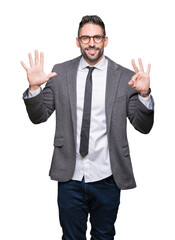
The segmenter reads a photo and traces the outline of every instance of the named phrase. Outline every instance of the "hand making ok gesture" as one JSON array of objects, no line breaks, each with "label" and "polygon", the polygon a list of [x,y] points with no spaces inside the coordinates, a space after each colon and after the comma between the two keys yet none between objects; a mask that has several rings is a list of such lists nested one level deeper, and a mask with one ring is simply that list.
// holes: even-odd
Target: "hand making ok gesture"
[{"label": "hand making ok gesture", "polygon": [[28,54],[29,58],[30,68],[28,68],[21,60],[21,63],[23,67],[26,71],[27,72],[27,76],[29,83],[29,89],[33,91],[37,89],[43,84],[46,82],[52,77],[56,75],[58,75],[54,72],[53,72],[47,75],[44,72],[43,65],[44,67],[44,55],[41,51],[40,56],[40,60],[39,58],[39,54],[37,50],[35,50],[35,62],[33,61],[32,54],[30,53]]},{"label": "hand making ok gesture", "polygon": [[151,66],[152,65],[148,64],[147,71],[145,72],[142,64],[142,60],[140,59],[138,59],[139,65],[139,70],[138,67],[136,65],[134,60],[132,60],[132,65],[136,74],[133,76],[129,82],[129,85],[134,89],[140,94],[143,95],[149,92],[150,84],[150,77],[149,77]]}]

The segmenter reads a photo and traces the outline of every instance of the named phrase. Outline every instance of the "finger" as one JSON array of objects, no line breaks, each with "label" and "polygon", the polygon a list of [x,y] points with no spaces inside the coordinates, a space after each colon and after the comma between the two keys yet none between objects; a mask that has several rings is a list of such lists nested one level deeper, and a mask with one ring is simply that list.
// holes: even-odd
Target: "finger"
[{"label": "finger", "polygon": [[37,50],[35,50],[35,65],[38,65],[39,59],[39,54]]},{"label": "finger", "polygon": [[137,80],[140,76],[141,75],[143,74],[139,72],[135,74],[135,75],[130,79],[134,81]]},{"label": "finger", "polygon": [[57,75],[57,73],[55,72],[53,72],[47,75],[48,80],[49,79]]},{"label": "finger", "polygon": [[131,86],[133,86],[134,82],[134,80],[131,80],[127,83]]},{"label": "finger", "polygon": [[42,51],[40,54],[40,63],[43,67],[44,63],[44,53]]},{"label": "finger", "polygon": [[133,76],[129,82],[130,87],[131,86],[134,86],[137,80],[140,75],[140,72],[134,75]]},{"label": "finger", "polygon": [[130,81],[129,84],[132,88],[135,88],[137,83],[137,82],[142,74],[143,73],[139,72],[133,76]]},{"label": "finger", "polygon": [[33,66],[33,62],[32,55],[31,53],[28,53],[29,61],[31,68]]},{"label": "finger", "polygon": [[29,70],[27,66],[25,65],[23,61],[21,61],[21,64],[26,71],[28,71]]},{"label": "finger", "polygon": [[140,70],[140,71],[144,72],[143,63],[142,65],[142,60],[140,58],[138,59]]},{"label": "finger", "polygon": [[131,62],[134,70],[137,74],[139,71],[139,70],[136,65],[135,62],[134,58],[133,60],[132,58]]},{"label": "finger", "polygon": [[148,64],[147,70],[148,76],[149,76],[151,68],[151,64]]},{"label": "finger", "polygon": [[130,85],[130,88],[131,86],[134,90],[136,86],[136,81],[132,80],[130,80],[128,84]]}]

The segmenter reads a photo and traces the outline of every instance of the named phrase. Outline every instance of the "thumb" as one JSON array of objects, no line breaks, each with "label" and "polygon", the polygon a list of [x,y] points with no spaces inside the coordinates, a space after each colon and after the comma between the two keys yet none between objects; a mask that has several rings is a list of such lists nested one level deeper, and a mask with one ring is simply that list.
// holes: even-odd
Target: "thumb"
[{"label": "thumb", "polygon": [[57,75],[57,73],[55,72],[53,72],[47,75],[48,79],[49,79]]}]

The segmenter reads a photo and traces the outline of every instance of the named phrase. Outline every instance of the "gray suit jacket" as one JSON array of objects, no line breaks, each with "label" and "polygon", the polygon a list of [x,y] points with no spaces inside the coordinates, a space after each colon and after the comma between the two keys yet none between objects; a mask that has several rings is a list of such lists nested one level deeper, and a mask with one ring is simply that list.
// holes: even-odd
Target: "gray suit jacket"
[{"label": "gray suit jacket", "polygon": [[[76,103],[76,78],[80,57],[74,59],[54,66],[53,71],[57,72],[57,76],[54,77],[47,82],[46,86],[40,94],[32,98],[25,99],[27,92],[24,93],[24,99],[29,117],[33,123],[37,124],[46,121],[55,109],[56,111],[56,128],[54,140],[54,151],[50,170],[49,174],[51,179],[63,182],[70,180],[72,177],[74,172],[76,157]],[[148,133],[152,129],[154,110],[148,110],[138,99],[138,93],[127,84],[135,72],[133,72],[117,64],[108,58],[108,61],[105,107],[106,111],[107,134],[109,145],[110,160],[113,174],[117,186],[121,189],[127,189],[134,188],[136,185],[132,168],[128,143],[126,130],[127,118],[128,117],[131,123],[136,129],[142,133]]]}]

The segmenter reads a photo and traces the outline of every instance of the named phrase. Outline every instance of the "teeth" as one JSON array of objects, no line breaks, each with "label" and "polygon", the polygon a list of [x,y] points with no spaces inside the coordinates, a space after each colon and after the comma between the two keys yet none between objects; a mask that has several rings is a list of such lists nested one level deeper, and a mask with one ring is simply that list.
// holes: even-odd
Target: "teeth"
[{"label": "teeth", "polygon": [[97,51],[95,50],[89,50],[90,53],[95,53]]}]

